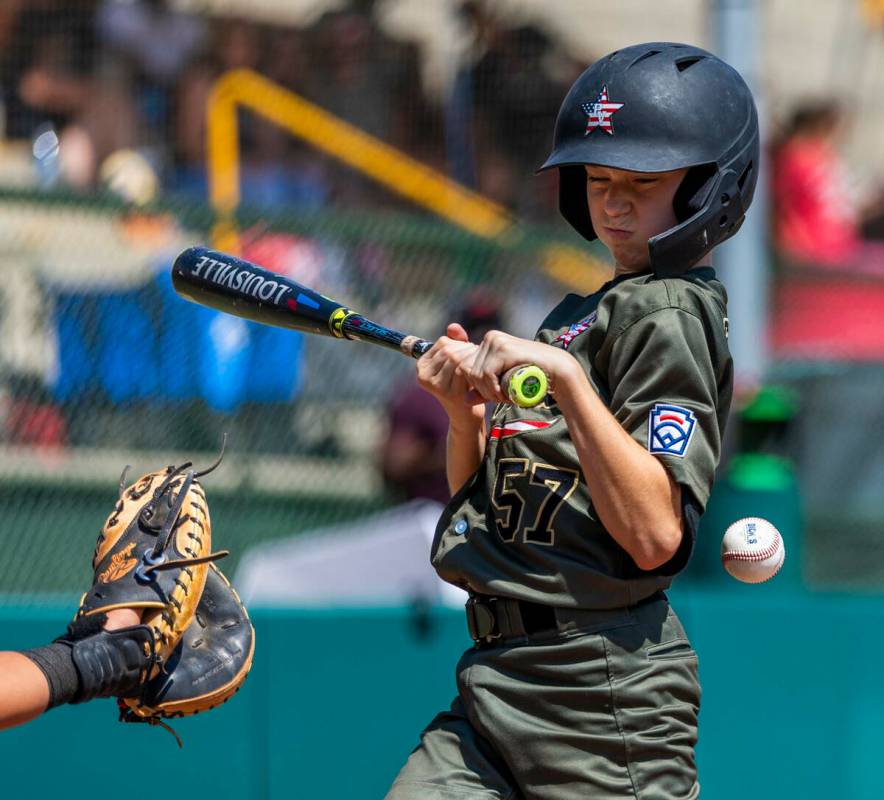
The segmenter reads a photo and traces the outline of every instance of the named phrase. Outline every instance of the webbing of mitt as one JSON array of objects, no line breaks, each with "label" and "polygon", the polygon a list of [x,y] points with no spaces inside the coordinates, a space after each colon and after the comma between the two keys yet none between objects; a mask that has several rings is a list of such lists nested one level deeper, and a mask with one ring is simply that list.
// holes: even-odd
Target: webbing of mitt
[{"label": "webbing of mitt", "polygon": [[[211,527],[206,496],[197,478],[213,469],[195,472],[189,461],[181,465],[146,474],[120,492],[118,501],[100,533],[93,558],[94,583],[82,600],[77,616],[85,616],[122,608],[141,610],[144,624],[152,629],[158,662],[150,668],[143,680],[154,677],[174,650],[191,621],[202,596],[209,563],[227,555],[227,551],[211,552]],[[121,485],[126,482],[124,469]]]},{"label": "webbing of mitt", "polygon": [[[155,545],[149,554],[145,553],[142,558],[143,563],[137,566],[135,571],[136,577],[151,581],[150,573],[155,570],[165,570],[185,566],[192,566],[217,560],[230,554],[227,550],[200,556],[193,555],[186,558],[168,560],[165,554],[169,546],[172,535],[178,525],[183,504],[197,474],[188,469],[183,483],[173,501],[167,489],[180,472],[192,465],[189,461],[172,472],[155,492],[154,497],[141,511],[141,522],[147,530],[156,530],[157,534]],[[151,522],[160,512],[166,512],[160,515],[165,521],[161,529],[157,529]],[[159,498],[165,498],[168,505],[167,509],[157,509],[153,502]]]}]

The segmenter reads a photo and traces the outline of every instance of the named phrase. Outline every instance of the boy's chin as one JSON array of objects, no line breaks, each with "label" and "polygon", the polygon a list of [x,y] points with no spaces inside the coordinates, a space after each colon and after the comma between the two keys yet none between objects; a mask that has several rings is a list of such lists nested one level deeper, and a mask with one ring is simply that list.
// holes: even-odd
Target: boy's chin
[{"label": "boy's chin", "polygon": [[621,272],[640,272],[650,270],[650,257],[648,253],[643,254],[628,250],[620,252],[613,250],[612,255]]}]

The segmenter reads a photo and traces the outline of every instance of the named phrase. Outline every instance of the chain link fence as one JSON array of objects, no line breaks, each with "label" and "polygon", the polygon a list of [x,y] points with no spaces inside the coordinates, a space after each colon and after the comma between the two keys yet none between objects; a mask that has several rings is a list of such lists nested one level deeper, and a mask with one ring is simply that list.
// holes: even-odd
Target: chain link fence
[{"label": "chain link fence", "polygon": [[[188,304],[173,293],[168,268],[182,248],[211,241],[220,221],[235,222],[241,255],[302,282],[388,326],[433,339],[471,301],[493,302],[507,331],[530,337],[548,309],[568,290],[590,291],[605,278],[604,269],[558,218],[555,175],[531,176],[545,154],[559,101],[584,64],[537,26],[505,26],[478,3],[463,3],[461,46],[441,74],[429,74],[418,43],[383,32],[367,4],[354,2],[297,24],[269,24],[176,11],[172,3],[42,0],[0,8],[0,86],[5,134],[0,142],[0,432],[0,600],[76,594],[86,585],[93,540],[116,499],[118,475],[128,462],[136,474],[186,460],[210,464],[228,434],[226,462],[206,481],[218,545],[233,550],[230,573],[249,544],[362,517],[398,499],[379,469],[392,401],[412,382],[413,364],[384,350],[263,327]],[[884,424],[878,413],[884,366],[866,353],[853,367],[831,350],[801,349],[803,332],[815,327],[812,300],[783,339],[794,346],[771,376],[796,391],[799,411],[778,449],[795,463],[805,504],[807,579],[812,586],[879,588],[884,580],[878,530],[884,517],[881,464],[875,448]],[[212,89],[229,70],[250,70],[495,205],[506,232],[487,239],[442,221],[341,160],[253,112],[238,111],[235,218],[222,218],[208,200],[219,178],[208,169]]]},{"label": "chain link fence", "polygon": [[[359,517],[397,499],[384,483],[379,468],[391,400],[413,381],[413,362],[381,348],[261,326],[188,303],[174,293],[168,273],[176,252],[207,239],[212,216],[199,204],[130,208],[110,199],[8,190],[0,196],[4,222],[0,245],[6,272],[0,295],[0,410],[0,535],[8,554],[0,563],[0,594],[72,593],[85,584],[89,565],[72,554],[85,554],[116,499],[118,476],[127,462],[139,473],[186,460],[210,464],[227,433],[227,454],[221,468],[206,481],[218,544],[234,551],[229,570],[249,544]],[[401,214],[361,212],[300,216],[279,209],[242,214],[242,255],[338,299],[379,322],[429,338],[436,337],[470,297],[493,297],[509,330],[529,336],[566,287],[537,267],[548,255],[551,239],[524,231],[512,245],[491,244],[442,224]]]}]

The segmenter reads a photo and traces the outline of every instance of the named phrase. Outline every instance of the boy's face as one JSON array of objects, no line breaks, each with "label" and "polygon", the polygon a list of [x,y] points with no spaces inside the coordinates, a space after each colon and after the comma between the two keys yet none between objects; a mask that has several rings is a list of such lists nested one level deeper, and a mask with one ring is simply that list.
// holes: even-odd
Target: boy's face
[{"label": "boy's face", "polygon": [[688,168],[668,172],[654,173],[633,172],[614,168],[586,165],[588,206],[594,230],[599,239],[610,251],[617,265],[617,273],[640,271],[649,267],[650,257],[647,243],[650,238],[667,230],[678,223],[672,206],[674,196]]}]

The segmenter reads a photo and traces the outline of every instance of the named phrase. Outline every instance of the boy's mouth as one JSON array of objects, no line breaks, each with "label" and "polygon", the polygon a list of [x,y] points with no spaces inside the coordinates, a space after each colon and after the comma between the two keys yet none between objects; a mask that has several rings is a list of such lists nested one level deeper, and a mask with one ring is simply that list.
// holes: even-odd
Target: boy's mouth
[{"label": "boy's mouth", "polygon": [[605,230],[612,238],[619,239],[626,239],[633,235],[631,231],[624,229],[616,228],[605,226]]}]

